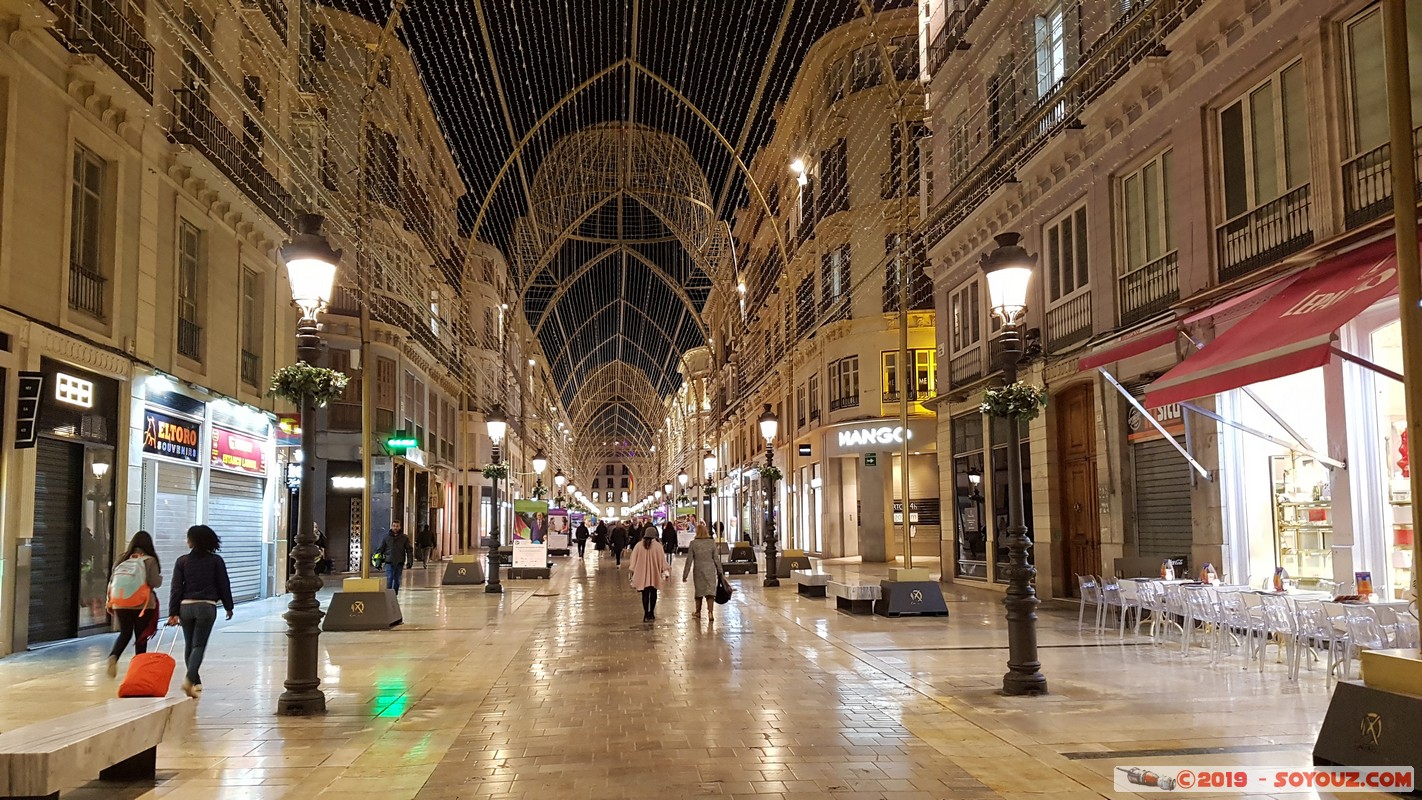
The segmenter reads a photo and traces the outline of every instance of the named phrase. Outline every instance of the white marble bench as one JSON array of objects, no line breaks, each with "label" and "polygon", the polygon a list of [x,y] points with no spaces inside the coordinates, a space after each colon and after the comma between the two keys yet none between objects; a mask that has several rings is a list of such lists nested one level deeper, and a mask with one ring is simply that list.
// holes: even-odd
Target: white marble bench
[{"label": "white marble bench", "polygon": [[881,587],[876,584],[862,584],[831,581],[827,583],[827,593],[836,599],[836,608],[854,613],[868,614],[873,612],[873,604],[881,597]]},{"label": "white marble bench", "polygon": [[825,597],[830,575],[826,573],[809,570],[794,570],[791,576],[797,585],[797,590],[800,595],[812,597]]},{"label": "white marble bench", "polygon": [[176,708],[193,702],[187,697],[119,698],[62,717],[46,720],[0,733],[0,798],[58,798],[61,789],[88,782],[96,776],[105,780],[130,781],[151,780],[155,777],[156,747],[162,740]]}]

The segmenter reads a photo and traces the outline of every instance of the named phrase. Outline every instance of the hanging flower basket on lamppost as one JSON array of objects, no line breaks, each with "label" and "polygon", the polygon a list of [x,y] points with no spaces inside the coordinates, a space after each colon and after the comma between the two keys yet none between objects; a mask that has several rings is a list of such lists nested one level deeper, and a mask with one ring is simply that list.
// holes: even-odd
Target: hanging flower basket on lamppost
[{"label": "hanging flower basket on lamppost", "polygon": [[509,469],[507,463],[491,463],[485,465],[481,471],[483,476],[489,480],[502,480],[507,478],[509,474]]},{"label": "hanging flower basket on lamppost", "polygon": [[985,390],[980,408],[981,412],[994,417],[1016,419],[1020,421],[1030,421],[1038,417],[1049,401],[1046,390],[1021,381],[1015,381],[1010,384]]},{"label": "hanging flower basket on lamppost", "polygon": [[331,369],[312,366],[304,361],[283,367],[274,372],[269,383],[269,395],[285,400],[299,407],[304,400],[308,399],[317,407],[323,407],[344,395],[349,379],[344,373]]}]

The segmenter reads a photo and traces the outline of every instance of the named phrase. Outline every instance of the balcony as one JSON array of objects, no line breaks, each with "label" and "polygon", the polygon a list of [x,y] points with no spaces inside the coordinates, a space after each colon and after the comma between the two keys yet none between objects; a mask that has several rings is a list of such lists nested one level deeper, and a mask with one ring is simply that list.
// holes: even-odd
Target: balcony
[{"label": "balcony", "polygon": [[239,136],[220,121],[206,102],[196,91],[180,89],[174,91],[178,99],[175,126],[170,136],[177,143],[193,147],[226,176],[265,214],[283,230],[291,231],[294,213],[290,196],[260,160],[243,147]]},{"label": "balcony", "polygon": [[261,380],[260,359],[259,355],[243,349],[240,358],[240,378],[245,385],[256,388],[261,388]]},{"label": "balcony", "polygon": [[106,278],[77,264],[71,263],[70,267],[68,304],[71,309],[81,311],[100,320],[105,319],[105,290]]},{"label": "balcony", "polygon": [[1046,324],[1046,342],[1049,349],[1054,350],[1059,347],[1068,346],[1084,340],[1090,337],[1092,328],[1092,313],[1091,294],[1089,290],[1070,297],[1047,310],[1045,318]]},{"label": "balcony", "polygon": [[[1390,143],[1385,143],[1379,147],[1348,160],[1342,167],[1345,208],[1345,226],[1351,229],[1392,213],[1393,181],[1391,162]],[[1413,150],[1417,173],[1422,176],[1422,127],[1413,130]],[[1422,179],[1419,179],[1419,190],[1422,190]]]},{"label": "balcony", "polygon": [[243,5],[246,9],[258,9],[270,23],[282,42],[286,42],[288,35],[288,19],[286,7],[282,0],[244,0]]},{"label": "balcony", "polygon": [[1121,325],[1129,325],[1163,312],[1179,299],[1178,279],[1178,251],[1173,251],[1122,276],[1118,280]]},{"label": "balcony", "polygon": [[[896,390],[886,391],[882,393],[882,402],[886,404],[895,404],[900,402],[900,393]],[[911,390],[908,396],[908,400],[912,402],[916,402],[921,398],[926,399],[931,395],[928,393],[922,393]]]},{"label": "balcony", "polygon": [[860,402],[860,398],[858,394],[851,396],[831,399],[829,402],[829,410],[833,412],[849,408],[855,408],[859,406]]},{"label": "balcony", "polygon": [[107,64],[145,100],[151,103],[153,98],[153,49],[142,33],[125,18],[121,7],[105,0],[49,0],[47,4],[57,16],[55,34],[73,52],[96,55]]},{"label": "balcony", "polygon": [[980,379],[986,375],[986,366],[984,358],[984,348],[980,345],[949,359],[948,367],[948,378],[950,386],[957,387]]},{"label": "balcony", "polygon": [[[1204,0],[1148,0],[1133,5],[1132,9],[1106,32],[1082,55],[1080,67],[1024,113],[1018,123],[949,191],[935,199],[932,215],[922,227],[926,241],[938,241],[948,235],[996,191],[1013,179],[1019,166],[1039,151],[1051,136],[1069,128],[1088,104],[1115,85],[1140,61],[1164,55],[1164,40],[1204,4]],[[941,47],[943,55],[960,45],[951,32],[955,11]],[[969,0],[961,12],[966,20],[975,15],[986,0]],[[930,44],[930,69],[935,71],[942,58],[932,50],[938,42]]]},{"label": "balcony", "polygon": [[177,347],[179,354],[196,361],[202,361],[201,345],[203,328],[192,321],[179,316],[177,328]]},{"label": "balcony", "polygon": [[1310,185],[1306,184],[1278,198],[1227,222],[1217,228],[1217,243],[1220,281],[1227,281],[1247,274],[1306,248],[1314,243],[1311,215]]},{"label": "balcony", "polygon": [[967,50],[969,45],[964,38],[968,29],[986,4],[988,0],[952,0],[948,5],[950,10],[945,24],[929,44],[929,75],[935,74],[953,50]]},{"label": "balcony", "polygon": [[327,407],[327,425],[330,430],[343,432],[358,431],[362,429],[362,410],[360,402],[349,402],[340,401],[329,403]]}]

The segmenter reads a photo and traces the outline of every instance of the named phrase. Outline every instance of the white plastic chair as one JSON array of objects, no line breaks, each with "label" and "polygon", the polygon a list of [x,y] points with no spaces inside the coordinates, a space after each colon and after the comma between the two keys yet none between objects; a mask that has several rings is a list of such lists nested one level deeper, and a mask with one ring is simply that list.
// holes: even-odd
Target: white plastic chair
[{"label": "white plastic chair", "polygon": [[1143,606],[1142,587],[1146,585],[1136,581],[1126,580],[1118,583],[1118,591],[1121,610],[1119,622],[1118,638],[1123,638],[1128,614],[1134,611],[1134,635],[1139,636],[1142,622]]},{"label": "white plastic chair", "polygon": [[1105,631],[1112,614],[1124,619],[1124,611],[1121,598],[1119,581],[1114,576],[1108,577],[1103,575],[1098,580],[1101,593],[1101,602],[1098,609],[1097,618],[1097,631]]},{"label": "white plastic chair", "polygon": [[1099,619],[1101,608],[1101,596],[1100,587],[1093,576],[1075,575],[1079,591],[1080,603],[1078,622],[1078,630],[1083,629],[1086,607],[1088,603],[1096,605],[1095,616]]},{"label": "white plastic chair", "polygon": [[1295,650],[1298,644],[1297,621],[1289,599],[1285,596],[1274,594],[1262,595],[1265,618],[1266,636],[1260,648],[1260,668],[1262,672],[1266,658],[1268,642],[1272,639],[1277,639],[1277,654],[1288,666],[1288,676],[1290,680],[1296,679]]},{"label": "white plastic chair", "polygon": [[[1346,631],[1339,630],[1333,623],[1320,602],[1300,602],[1295,604],[1298,638],[1298,645],[1295,649],[1295,661],[1300,660],[1301,651],[1307,650],[1311,658],[1316,657],[1315,649],[1324,649],[1327,654],[1327,673],[1330,679],[1334,676],[1335,670],[1339,664],[1343,663],[1350,640]],[[1299,668],[1295,664],[1293,671],[1296,676]]]},{"label": "white plastic chair", "polygon": [[1188,655],[1190,645],[1197,639],[1201,639],[1210,650],[1212,663],[1217,660],[1219,652],[1223,646],[1222,633],[1226,627],[1217,592],[1209,586],[1191,586],[1184,589],[1183,593],[1188,609],[1188,613],[1183,626],[1182,651]]}]

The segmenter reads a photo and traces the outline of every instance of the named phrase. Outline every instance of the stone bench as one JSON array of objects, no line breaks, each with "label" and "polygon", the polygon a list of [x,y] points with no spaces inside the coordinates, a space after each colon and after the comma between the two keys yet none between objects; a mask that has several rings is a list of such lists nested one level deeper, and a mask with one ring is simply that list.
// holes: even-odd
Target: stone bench
[{"label": "stone bench", "polygon": [[830,575],[828,573],[816,572],[809,570],[793,570],[792,576],[797,586],[798,593],[803,596],[814,597],[826,597],[826,588],[829,582]]},{"label": "stone bench", "polygon": [[175,709],[192,701],[185,697],[120,698],[64,716],[7,731],[0,738],[0,798],[58,798],[62,788],[75,786],[93,780],[96,775],[102,780],[133,782],[154,780],[156,765],[156,749],[168,728]]},{"label": "stone bench", "polygon": [[874,610],[874,603],[881,598],[881,586],[874,584],[862,584],[830,581],[826,584],[827,595],[836,598],[836,608],[850,613],[863,614],[872,614]]}]

